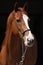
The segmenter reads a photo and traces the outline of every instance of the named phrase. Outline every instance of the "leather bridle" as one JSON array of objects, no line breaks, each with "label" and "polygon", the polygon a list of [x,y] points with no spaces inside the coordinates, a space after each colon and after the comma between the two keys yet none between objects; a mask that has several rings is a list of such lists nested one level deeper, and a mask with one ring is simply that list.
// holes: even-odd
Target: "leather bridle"
[{"label": "leather bridle", "polygon": [[30,31],[30,29],[28,29],[22,32],[23,37],[24,35],[27,31]]},{"label": "leather bridle", "polygon": [[[23,51],[24,50],[23,43],[24,45],[23,38],[24,34],[28,31],[30,31],[30,29],[24,30],[26,31],[21,32],[18,26],[16,26],[21,35],[22,35],[22,53],[21,60],[20,60],[18,65],[23,65],[25,58],[26,53],[28,46],[25,46],[25,51]],[[16,23],[17,23],[17,22],[16,21]]]},{"label": "leather bridle", "polygon": [[[22,37],[22,52],[21,60],[20,60],[18,65],[23,65],[25,58],[26,53],[28,46],[25,46],[25,51],[23,51],[24,48],[23,45],[24,44],[23,39],[24,34],[28,31],[30,31],[30,29],[28,29],[22,32],[21,31],[17,25],[19,24],[16,25],[16,26],[18,30]],[[16,23],[18,22],[16,21],[15,21]]]}]

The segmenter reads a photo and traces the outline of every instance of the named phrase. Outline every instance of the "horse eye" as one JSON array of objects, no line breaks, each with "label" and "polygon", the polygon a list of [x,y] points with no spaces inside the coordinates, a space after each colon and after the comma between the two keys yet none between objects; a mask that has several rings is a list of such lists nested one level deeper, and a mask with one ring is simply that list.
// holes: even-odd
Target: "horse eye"
[{"label": "horse eye", "polygon": [[15,21],[17,21],[19,24],[20,20],[19,19]]}]

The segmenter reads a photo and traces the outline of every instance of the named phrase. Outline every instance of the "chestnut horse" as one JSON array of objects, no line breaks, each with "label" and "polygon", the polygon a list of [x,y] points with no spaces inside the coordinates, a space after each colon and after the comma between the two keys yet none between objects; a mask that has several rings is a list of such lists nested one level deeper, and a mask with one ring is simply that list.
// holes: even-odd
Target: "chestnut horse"
[{"label": "chestnut horse", "polygon": [[25,8],[26,4],[22,7],[19,7],[17,11],[13,10],[10,14],[7,20],[7,25],[5,35],[5,37],[2,44],[2,48],[0,54],[0,65],[35,65],[37,60],[37,42],[35,37],[32,33],[28,24],[28,23],[30,20],[30,18],[28,16],[26,10],[25,12]]}]

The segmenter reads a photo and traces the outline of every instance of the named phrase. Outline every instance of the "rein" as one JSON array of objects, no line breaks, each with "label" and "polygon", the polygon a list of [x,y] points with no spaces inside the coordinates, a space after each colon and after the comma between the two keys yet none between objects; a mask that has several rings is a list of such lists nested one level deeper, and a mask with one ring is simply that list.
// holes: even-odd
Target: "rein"
[{"label": "rein", "polygon": [[28,47],[26,45],[25,50],[24,52],[24,48],[23,45],[24,44],[22,40],[22,51],[21,62],[20,60],[19,65],[23,65],[23,63],[25,59],[26,52]]}]

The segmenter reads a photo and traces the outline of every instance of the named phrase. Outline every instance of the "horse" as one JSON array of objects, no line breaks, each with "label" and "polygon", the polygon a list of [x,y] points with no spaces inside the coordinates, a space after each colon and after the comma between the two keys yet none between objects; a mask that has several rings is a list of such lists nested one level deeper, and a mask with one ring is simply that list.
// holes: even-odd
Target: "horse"
[{"label": "horse", "polygon": [[[27,12],[26,13],[25,8],[26,4],[25,3],[23,7],[19,7],[16,12],[15,8],[11,13],[10,13],[8,17],[7,22],[6,30],[4,39],[2,43],[2,48],[0,54],[0,65],[35,65],[37,60],[37,42],[36,38],[32,32],[31,32],[28,22],[30,22],[30,19]],[[17,4],[16,3],[16,5],[17,5]]]}]

